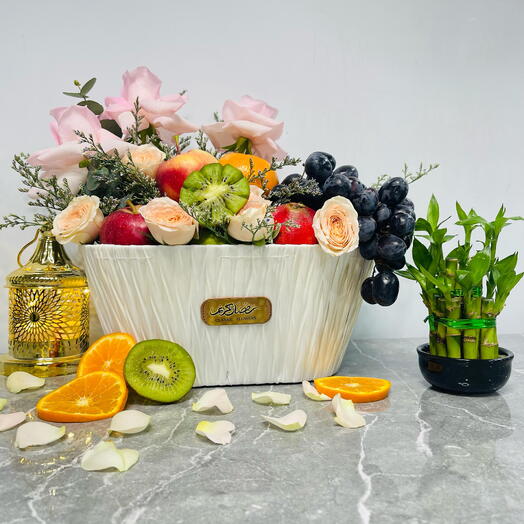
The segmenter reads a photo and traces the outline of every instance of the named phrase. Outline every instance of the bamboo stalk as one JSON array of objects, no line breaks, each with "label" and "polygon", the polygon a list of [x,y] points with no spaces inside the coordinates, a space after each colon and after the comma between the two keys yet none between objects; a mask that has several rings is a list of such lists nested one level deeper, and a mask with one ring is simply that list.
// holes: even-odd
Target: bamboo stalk
[{"label": "bamboo stalk", "polygon": [[[447,356],[453,358],[461,358],[462,354],[462,335],[461,331],[454,328],[446,327],[446,334]],[[457,319],[461,318],[462,306],[462,297],[457,297],[453,296],[447,298],[445,312],[446,310],[446,316],[450,319]],[[445,275],[451,290],[455,291],[457,272],[459,263],[458,259],[452,258],[446,258],[445,265],[446,270]]]},{"label": "bamboo stalk", "polygon": [[[437,323],[436,343],[437,349],[437,355],[447,357],[446,334],[446,326],[440,323]],[[445,299],[442,297],[438,297],[436,300],[436,305],[437,307],[434,313],[437,318],[441,318],[445,316]]]},{"label": "bamboo stalk", "polygon": [[[463,355],[465,359],[479,359],[479,349],[480,329],[467,329],[463,331]],[[470,291],[464,299],[464,316],[468,319],[477,319],[481,318],[482,300],[478,294]]]},{"label": "bamboo stalk", "polygon": [[[461,358],[462,354],[461,347],[461,330],[447,326],[446,333],[447,356],[453,358]],[[462,297],[452,297],[446,304],[447,319],[455,320],[460,319],[462,312]]]},{"label": "bamboo stalk", "polygon": [[[491,359],[498,358],[498,340],[496,327],[489,328],[484,328],[481,330],[480,341],[480,359]],[[495,312],[495,304],[494,299],[482,298],[481,318],[489,319],[493,319],[496,317]]]}]

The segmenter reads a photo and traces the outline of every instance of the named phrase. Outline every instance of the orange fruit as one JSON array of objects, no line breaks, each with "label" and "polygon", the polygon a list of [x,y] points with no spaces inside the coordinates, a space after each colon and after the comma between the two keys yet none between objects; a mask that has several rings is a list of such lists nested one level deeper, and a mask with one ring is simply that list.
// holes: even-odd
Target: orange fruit
[{"label": "orange fruit", "polygon": [[79,377],[95,371],[112,371],[124,376],[123,369],[125,360],[130,350],[136,343],[135,339],[132,335],[125,333],[114,333],[103,336],[94,342],[83,355],[78,366],[77,375]]},{"label": "orange fruit", "polygon": [[357,403],[372,402],[384,399],[388,395],[391,385],[390,381],[378,378],[364,377],[330,376],[330,377],[318,378],[314,380],[314,385],[319,392],[327,395],[333,398],[336,394],[340,394],[342,398],[351,400]]},{"label": "orange fruit", "polygon": [[[229,152],[220,157],[219,162],[222,165],[230,164],[240,170],[247,179],[253,184],[263,189],[270,190],[279,183],[277,175],[275,171],[267,171],[264,176],[266,183],[264,188],[261,179],[250,181],[250,175],[252,174],[256,175],[261,171],[270,168],[270,163],[263,158],[253,155],[234,152]],[[250,159],[253,163],[253,168],[252,173],[250,170]]]},{"label": "orange fruit", "polygon": [[112,417],[124,408],[127,400],[128,392],[124,378],[119,374],[109,371],[96,371],[74,379],[43,397],[37,402],[36,409],[38,417],[44,420],[55,422],[82,422],[98,420]]}]

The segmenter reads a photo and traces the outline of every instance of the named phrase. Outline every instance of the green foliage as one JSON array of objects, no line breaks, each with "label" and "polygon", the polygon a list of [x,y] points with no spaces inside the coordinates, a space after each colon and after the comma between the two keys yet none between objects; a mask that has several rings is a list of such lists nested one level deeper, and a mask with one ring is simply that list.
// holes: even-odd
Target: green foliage
[{"label": "green foliage", "polygon": [[61,183],[55,178],[41,179],[40,168],[31,165],[27,162],[28,154],[23,154],[15,155],[12,165],[12,169],[16,171],[20,176],[22,185],[19,189],[20,192],[27,193],[31,188],[38,197],[28,202],[28,206],[37,207],[43,211],[34,214],[32,218],[10,214],[3,217],[3,222],[0,222],[0,229],[8,227],[19,227],[23,229],[30,227],[36,227],[46,230],[51,230],[54,217],[61,211],[66,208],[69,203],[74,197],[65,178]]},{"label": "green foliage", "polygon": [[[492,222],[478,215],[472,208],[467,214],[457,201],[456,208],[458,220],[456,224],[462,226],[464,233],[463,241],[445,255],[443,250],[445,244],[454,238],[442,225],[448,220],[440,221],[440,211],[438,201],[432,196],[428,206],[426,218],[418,218],[415,230],[420,234],[413,241],[412,253],[414,265],[407,264],[407,272],[396,272],[401,276],[416,280],[420,285],[425,303],[435,306],[434,302],[435,294],[442,296],[449,301],[458,288],[465,297],[465,305],[469,303],[475,289],[485,289],[485,298],[495,298],[494,314],[499,315],[511,291],[521,279],[523,274],[517,274],[515,270],[518,257],[517,253],[501,259],[497,255],[497,243],[502,230],[514,221],[524,220],[519,216],[508,217],[503,205]],[[480,227],[485,235],[483,245],[472,254],[472,233]],[[459,267],[451,280],[446,272],[446,260],[458,259]],[[426,240],[426,245],[419,239]]]},{"label": "green foliage", "polygon": [[118,152],[108,153],[95,143],[92,136],[87,137],[84,133],[78,132],[81,142],[86,144],[86,153],[88,153],[87,167],[88,171],[86,183],[80,190],[80,194],[95,195],[99,197],[101,210],[106,215],[125,205],[128,200],[137,205],[142,205],[157,197],[161,196],[154,180],[143,173],[136,167],[130,156],[124,161],[119,157]]},{"label": "green foliage", "polygon": [[[407,164],[405,162],[402,171],[402,175],[406,181],[410,184],[429,174],[440,166],[440,164],[431,164],[426,168],[424,167],[422,161],[415,173],[411,172]],[[378,190],[390,177],[387,173],[378,177],[377,181],[370,186]]]}]

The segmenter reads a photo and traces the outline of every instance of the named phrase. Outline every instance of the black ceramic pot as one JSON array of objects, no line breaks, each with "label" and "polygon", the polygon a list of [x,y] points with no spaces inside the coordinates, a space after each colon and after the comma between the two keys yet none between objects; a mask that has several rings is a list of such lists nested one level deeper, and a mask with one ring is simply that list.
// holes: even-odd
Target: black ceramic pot
[{"label": "black ceramic pot", "polygon": [[428,344],[423,344],[417,348],[420,370],[425,379],[436,388],[448,392],[464,394],[471,394],[490,393],[496,391],[506,384],[511,374],[511,367],[514,356],[512,352],[506,349],[499,348],[499,359],[461,359],[430,355]]}]

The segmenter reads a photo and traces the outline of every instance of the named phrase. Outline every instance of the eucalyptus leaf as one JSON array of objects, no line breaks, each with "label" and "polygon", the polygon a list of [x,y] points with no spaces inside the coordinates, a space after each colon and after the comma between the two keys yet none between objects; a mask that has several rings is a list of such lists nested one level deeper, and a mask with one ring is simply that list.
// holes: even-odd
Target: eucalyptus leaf
[{"label": "eucalyptus leaf", "polygon": [[92,78],[86,82],[82,87],[80,91],[81,94],[85,96],[86,95],[88,94],[95,84],[96,82],[96,78]]},{"label": "eucalyptus leaf", "polygon": [[83,99],[84,97],[81,93],[69,92],[62,92],[64,95],[76,98],[80,98]]},{"label": "eucalyptus leaf", "polygon": [[99,103],[92,100],[85,100],[78,103],[79,106],[85,106],[92,112],[96,115],[100,115],[104,111],[104,107],[100,104]]},{"label": "eucalyptus leaf", "polygon": [[114,134],[119,137],[122,137],[122,130],[118,124],[115,120],[107,119],[102,119],[100,122],[103,129],[104,129]]}]

